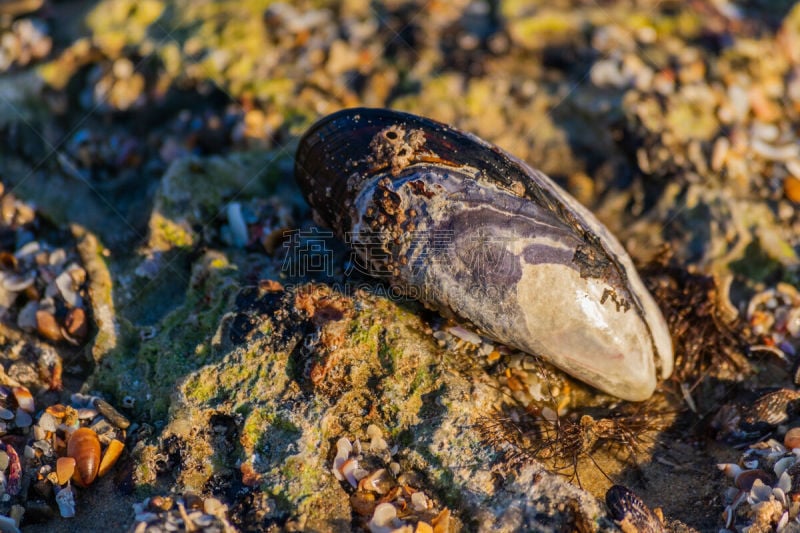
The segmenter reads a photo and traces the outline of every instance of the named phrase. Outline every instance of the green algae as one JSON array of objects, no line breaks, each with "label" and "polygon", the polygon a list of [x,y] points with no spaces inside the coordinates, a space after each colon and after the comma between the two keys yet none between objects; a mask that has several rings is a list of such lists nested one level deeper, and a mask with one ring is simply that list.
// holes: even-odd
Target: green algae
[{"label": "green algae", "polygon": [[117,397],[129,395],[139,399],[136,405],[137,414],[151,420],[163,420],[170,405],[170,397],[174,390],[175,384],[192,371],[205,364],[212,351],[209,345],[215,327],[238,290],[237,272],[221,255],[209,252],[193,269],[192,278],[196,283],[189,285],[183,304],[164,317],[154,338],[140,343],[138,350],[132,353],[125,349],[115,349],[103,357],[104,363],[93,378],[94,384],[113,393]]},{"label": "green algae", "polygon": [[[163,420],[166,416],[176,384],[207,363],[214,355],[213,336],[221,319],[229,308],[240,286],[238,268],[225,253],[211,250],[197,256],[195,250],[204,235],[196,228],[217,221],[226,202],[268,194],[285,175],[286,154],[243,153],[229,158],[191,158],[179,161],[172,165],[162,180],[149,223],[148,251],[162,253],[155,275],[143,277],[134,275],[118,294],[111,294],[109,283],[98,295],[111,314],[95,344],[96,359],[104,359],[104,364],[92,379],[93,385],[118,397],[131,396],[137,399],[136,413],[150,420]],[[211,385],[216,381],[190,381],[195,384],[196,395],[206,401],[218,396]],[[225,376],[227,384],[234,385],[244,380],[257,381],[265,376],[242,370],[239,375]],[[153,338],[139,339],[140,333],[149,327],[155,331]],[[113,314],[113,309],[122,307],[118,314]],[[123,332],[123,340],[116,338]]]}]

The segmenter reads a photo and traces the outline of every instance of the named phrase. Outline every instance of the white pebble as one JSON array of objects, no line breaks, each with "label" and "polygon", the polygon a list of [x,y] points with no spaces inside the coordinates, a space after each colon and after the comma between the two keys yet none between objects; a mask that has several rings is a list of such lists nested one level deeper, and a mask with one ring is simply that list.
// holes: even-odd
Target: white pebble
[{"label": "white pebble", "polygon": [[791,159],[785,163],[786,168],[792,176],[800,179],[800,160],[796,159]]},{"label": "white pebble", "polygon": [[387,533],[395,529],[397,518],[396,508],[391,503],[380,503],[375,509],[373,516],[368,525],[371,533]]},{"label": "white pebble", "polygon": [[788,144],[781,146],[775,146],[767,143],[755,137],[752,141],[751,146],[754,152],[763,157],[769,160],[780,161],[792,160],[798,156],[798,145],[794,144]]},{"label": "white pebble", "polygon": [[711,166],[713,171],[717,172],[721,171],[725,162],[726,157],[730,148],[730,140],[726,137],[720,137],[715,141],[712,153]]},{"label": "white pebble", "polygon": [[416,492],[411,495],[411,502],[413,507],[415,511],[422,511],[427,510],[427,499],[423,492]]},{"label": "white pebble", "polygon": [[55,418],[51,415],[46,412],[41,415],[39,419],[38,424],[43,430],[50,432],[56,432],[56,422]]},{"label": "white pebble", "polygon": [[371,438],[372,439],[378,438],[382,438],[382,432],[380,428],[376,425],[374,424],[370,424],[366,430],[367,436]]},{"label": "white pebble", "polygon": [[448,328],[448,332],[464,341],[468,342],[477,346],[478,346],[482,343],[480,336],[473,332],[467,330],[459,326],[456,326]]},{"label": "white pebble", "polygon": [[231,234],[231,244],[235,247],[241,248],[245,247],[248,241],[248,236],[247,227],[242,214],[241,205],[237,202],[231,202],[227,207],[227,216]]}]

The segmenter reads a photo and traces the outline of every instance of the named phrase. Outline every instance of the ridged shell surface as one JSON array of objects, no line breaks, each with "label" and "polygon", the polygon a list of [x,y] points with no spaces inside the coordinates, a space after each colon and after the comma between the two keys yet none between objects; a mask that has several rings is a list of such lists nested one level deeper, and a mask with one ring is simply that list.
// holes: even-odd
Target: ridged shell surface
[{"label": "ridged shell surface", "polygon": [[331,228],[355,249],[357,260],[374,275],[385,276],[410,295],[445,315],[469,322],[482,333],[502,343],[545,358],[568,373],[608,393],[629,400],[645,400],[655,390],[657,375],[670,376],[673,363],[672,344],[663,316],[642,283],[627,253],[609,231],[585,208],[542,173],[479,138],[426,118],[384,109],[348,109],[323,118],[308,131],[300,142],[296,158],[296,177],[317,221]]},{"label": "ridged shell surface", "polygon": [[606,502],[611,514],[624,533],[664,533],[665,529],[659,516],[654,512],[634,493],[622,485],[614,485],[606,492]]}]

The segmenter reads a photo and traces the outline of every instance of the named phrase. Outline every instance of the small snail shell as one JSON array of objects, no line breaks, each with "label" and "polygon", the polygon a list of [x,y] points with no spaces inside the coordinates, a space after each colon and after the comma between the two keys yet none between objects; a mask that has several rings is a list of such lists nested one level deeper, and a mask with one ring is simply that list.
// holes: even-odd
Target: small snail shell
[{"label": "small snail shell", "polygon": [[586,209],[542,173],[485,141],[431,120],[404,113],[379,109],[348,109],[321,119],[301,139],[296,156],[295,176],[317,219],[349,242],[370,273],[388,277],[393,284],[444,315],[469,322],[486,336],[524,351],[541,356],[572,375],[604,391],[626,400],[645,400],[655,390],[657,375],[670,376],[673,364],[672,344],[664,318],[642,283],[627,253],[609,231]]},{"label": "small snail shell", "polygon": [[92,483],[97,475],[100,463],[101,453],[99,440],[96,434],[92,429],[83,427],[74,431],[70,437],[67,444],[67,455],[75,459],[76,463],[75,471],[73,475],[73,481],[81,487],[86,487]]}]

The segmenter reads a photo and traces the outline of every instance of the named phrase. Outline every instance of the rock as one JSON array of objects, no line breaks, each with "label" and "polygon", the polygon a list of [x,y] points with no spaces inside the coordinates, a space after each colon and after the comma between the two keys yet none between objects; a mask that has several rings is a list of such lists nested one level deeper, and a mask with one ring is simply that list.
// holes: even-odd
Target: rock
[{"label": "rock", "polygon": [[[286,513],[305,527],[317,529],[351,516],[348,494],[330,471],[331,444],[344,437],[368,442],[376,424],[389,428],[406,442],[398,457],[401,469],[431,481],[416,487],[437,502],[459,500],[453,519],[458,523],[477,523],[480,530],[513,531],[525,524],[541,531],[558,531],[577,520],[590,524],[603,524],[604,510],[591,496],[533,464],[505,485],[492,482],[493,474],[503,471],[504,463],[477,423],[502,401],[502,393],[477,371],[465,375],[451,370],[463,366],[456,356],[442,351],[431,337],[418,333],[424,329],[418,318],[385,299],[358,292],[352,298],[334,293],[324,285],[302,285],[297,289],[260,294],[256,288],[244,288],[214,337],[220,340],[219,359],[187,375],[175,399],[163,438],[184,448],[178,482],[190,490],[200,490],[210,482],[224,483],[242,459],[258,490],[281,493],[288,503],[272,512],[275,517]],[[359,311],[336,315],[316,322],[296,303],[302,293],[310,294],[315,306],[330,305]],[[222,449],[213,427],[222,420],[241,445],[241,452]],[[316,345],[308,345],[307,335],[319,327]],[[520,514],[520,499],[527,502]],[[481,468],[462,468],[467,463]]]}]

